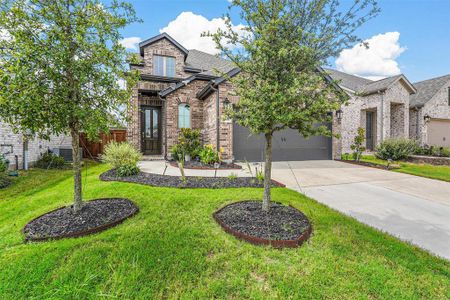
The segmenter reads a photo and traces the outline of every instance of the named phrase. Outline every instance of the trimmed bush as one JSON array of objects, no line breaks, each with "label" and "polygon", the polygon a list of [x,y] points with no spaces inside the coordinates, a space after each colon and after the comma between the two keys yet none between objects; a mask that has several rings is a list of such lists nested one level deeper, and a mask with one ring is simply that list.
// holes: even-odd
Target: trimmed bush
[{"label": "trimmed bush", "polygon": [[412,140],[406,139],[388,139],[384,141],[377,147],[375,156],[380,159],[386,160],[390,159],[396,161],[405,159],[412,154],[416,152],[417,146],[416,142]]},{"label": "trimmed bush", "polygon": [[0,174],[0,189],[2,189],[7,187],[11,184],[11,180],[4,175],[5,174]]},{"label": "trimmed bush", "polygon": [[58,156],[50,152],[45,152],[41,157],[36,163],[35,165],[37,168],[46,169],[61,169],[65,166],[65,161],[63,157]]},{"label": "trimmed bush", "polygon": [[212,145],[206,145],[200,150],[199,155],[200,161],[205,164],[212,164],[218,162],[220,162],[220,157],[218,152],[214,149]]},{"label": "trimmed bush", "polygon": [[5,155],[0,154],[0,173],[3,173],[7,171],[8,166],[9,162],[4,156]]},{"label": "trimmed bush", "polygon": [[105,146],[104,154],[101,156],[101,160],[105,163],[110,164],[117,172],[117,176],[123,177],[135,175],[139,173],[139,168],[137,165],[138,161],[142,158],[141,154],[130,144],[126,142],[119,143],[112,141]]}]

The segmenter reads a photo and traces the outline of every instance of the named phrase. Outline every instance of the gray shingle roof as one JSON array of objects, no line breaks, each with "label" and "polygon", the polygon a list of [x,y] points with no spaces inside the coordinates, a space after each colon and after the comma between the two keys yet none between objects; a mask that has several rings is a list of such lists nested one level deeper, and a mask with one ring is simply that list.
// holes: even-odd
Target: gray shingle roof
[{"label": "gray shingle roof", "polygon": [[443,76],[415,83],[414,84],[417,90],[416,94],[411,96],[410,101],[410,106],[414,107],[422,106],[427,102],[433,98],[433,97],[439,90],[441,88],[450,81],[450,74]]},{"label": "gray shingle roof", "polygon": [[143,41],[139,43],[140,53],[142,57],[144,55],[143,50],[144,47],[162,39],[164,39],[164,38],[168,40],[184,53],[186,55],[188,54],[188,50],[185,48],[169,35],[167,33],[163,32],[163,33]]},{"label": "gray shingle roof", "polygon": [[330,75],[333,80],[338,81],[339,85],[340,85],[344,87],[353,91],[358,91],[364,86],[373,82],[373,81],[368,79],[349,74],[335,70],[334,69],[324,68],[325,71]]},{"label": "gray shingle roof", "polygon": [[370,94],[375,93],[379,91],[385,90],[392,84],[396,81],[400,79],[403,75],[397,75],[395,76],[389,77],[376,81],[370,83],[362,87],[359,91],[363,94]]},{"label": "gray shingle roof", "polygon": [[194,50],[190,50],[186,59],[186,66],[189,67],[199,69],[206,75],[219,76],[214,70],[215,69],[221,72],[226,73],[235,67],[231,62],[219,57],[198,50],[192,49]]}]

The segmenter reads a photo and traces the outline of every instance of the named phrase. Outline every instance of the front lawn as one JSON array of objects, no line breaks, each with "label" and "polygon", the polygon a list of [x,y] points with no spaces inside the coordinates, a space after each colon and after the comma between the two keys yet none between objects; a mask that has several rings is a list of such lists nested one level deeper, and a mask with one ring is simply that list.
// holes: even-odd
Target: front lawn
[{"label": "front lawn", "polygon": [[[439,166],[427,164],[419,164],[404,162],[395,162],[394,164],[400,167],[392,170],[394,171],[414,175],[428,178],[441,180],[450,182],[450,166]],[[387,161],[379,159],[372,155],[363,155],[360,161],[373,163],[385,166],[387,166]]]},{"label": "front lawn", "polygon": [[262,198],[262,189],[252,188],[230,189],[187,189],[157,188],[124,182],[101,182],[98,175],[107,170],[106,165],[94,165],[88,169],[84,198],[123,197],[133,200],[140,208],[140,213],[116,227],[92,236],[41,243],[24,244],[20,230],[32,218],[71,202],[72,179],[69,172],[63,171],[56,175],[51,171],[40,170],[31,172],[12,186],[0,192],[0,299],[49,298],[55,299],[116,298],[122,299],[181,298],[287,298],[418,299],[445,299],[449,297],[450,263],[360,223],[291,190],[280,188],[273,189],[274,200],[290,204],[304,212],[312,222],[313,236],[301,248],[280,250],[248,244],[226,234],[211,216],[215,210],[233,201]]}]

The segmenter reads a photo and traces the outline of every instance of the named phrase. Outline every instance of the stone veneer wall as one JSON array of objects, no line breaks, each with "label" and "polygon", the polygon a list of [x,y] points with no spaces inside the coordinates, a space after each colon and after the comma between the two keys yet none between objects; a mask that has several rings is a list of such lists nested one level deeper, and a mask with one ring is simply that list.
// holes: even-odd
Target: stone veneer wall
[{"label": "stone veneer wall", "polygon": [[[10,160],[10,168],[15,168],[15,155],[18,156],[19,169],[23,168],[23,143],[24,139],[23,135],[14,133],[9,125],[0,121],[0,153],[5,153],[11,151],[9,145],[13,145],[13,152],[6,155],[6,158]],[[66,135],[61,135],[57,136],[51,136],[49,141],[36,138],[33,139],[28,142],[29,160],[30,166],[39,159],[41,155],[49,149],[64,147],[71,147],[71,137]]]},{"label": "stone veneer wall", "polygon": [[448,104],[448,89],[450,86],[450,81],[445,85],[436,93],[431,100],[426,103],[424,107],[419,110],[418,116],[419,122],[418,139],[421,145],[427,144],[427,125],[424,121],[424,116],[429,115],[433,119],[446,119],[450,120],[450,107]]}]

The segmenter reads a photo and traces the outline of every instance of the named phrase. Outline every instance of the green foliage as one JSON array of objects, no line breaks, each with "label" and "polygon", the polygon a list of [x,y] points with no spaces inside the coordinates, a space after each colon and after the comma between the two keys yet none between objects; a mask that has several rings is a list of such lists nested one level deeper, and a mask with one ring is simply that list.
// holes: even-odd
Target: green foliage
[{"label": "green foliage", "polygon": [[171,152],[171,156],[173,160],[178,161],[184,160],[184,153],[182,151],[183,149],[178,145],[180,144],[174,144],[171,149],[170,152]]},{"label": "green foliage", "polygon": [[362,154],[365,150],[366,149],[363,145],[363,144],[365,140],[365,132],[364,128],[360,127],[357,130],[357,134],[354,139],[354,143],[351,146],[351,150],[353,150],[353,159],[357,161],[359,161]]},{"label": "green foliage", "polygon": [[238,178],[237,174],[233,173],[232,172],[229,176],[228,174],[228,179],[233,180],[237,179]]},{"label": "green foliage", "polygon": [[90,299],[103,297],[125,299],[186,298],[243,299],[247,298],[270,299],[325,299],[329,298],[348,299],[448,299],[449,262],[430,253],[381,231],[374,229],[292,190],[281,188],[273,189],[274,198],[286,205],[291,205],[305,213],[313,225],[314,236],[299,248],[281,250],[270,247],[258,247],[238,240],[223,231],[211,218],[213,211],[232,202],[259,198],[262,190],[250,188],[222,189],[179,189],[159,188],[128,183],[100,181],[98,176],[109,168],[105,165],[90,165],[87,170],[86,198],[93,199],[103,195],[125,197],[136,203],[141,211],[137,216],[103,232],[78,239],[71,238],[42,243],[24,244],[20,228],[32,219],[55,208],[67,205],[67,197],[62,197],[73,185],[70,170],[59,171],[35,169],[18,178],[13,186],[0,191],[0,268],[0,299]]},{"label": "green foliage", "polygon": [[9,160],[7,160],[3,154],[0,154],[0,174],[6,172],[9,164]]},{"label": "green foliage", "polygon": [[261,170],[256,170],[256,178],[259,182],[263,182],[265,177],[264,174],[265,173]]},{"label": "green foliage", "polygon": [[[343,49],[353,45],[358,39],[354,34],[356,29],[378,13],[376,0],[356,0],[350,5],[343,7],[338,0],[307,1],[273,0],[269,1],[255,0],[233,0],[231,4],[241,10],[239,16],[245,26],[237,31],[234,27],[229,13],[225,18],[226,28],[213,33],[203,34],[212,37],[217,48],[242,72],[231,78],[226,74],[221,74],[231,81],[239,98],[234,107],[226,110],[226,118],[232,119],[237,123],[250,129],[252,133],[265,135],[268,147],[271,147],[273,132],[289,128],[297,129],[302,136],[322,135],[331,136],[332,132],[323,124],[331,121],[332,117],[328,112],[338,110],[348,99],[347,95],[328,82],[320,67]],[[267,209],[270,198],[270,183],[265,185],[263,209]],[[266,150],[266,163],[272,164],[271,151]]]},{"label": "green foliage", "polygon": [[4,175],[6,174],[0,173],[0,189],[3,189],[7,187],[12,183],[10,179],[6,177],[8,176]]},{"label": "green foliage", "polygon": [[119,166],[116,170],[116,174],[120,177],[125,177],[135,175],[139,173],[140,171],[139,167],[136,165],[121,165],[123,166]]},{"label": "green foliage", "polygon": [[196,157],[201,147],[200,136],[200,130],[196,129],[187,128],[183,128],[182,127],[180,136],[178,140],[178,145],[181,150],[185,155],[189,155],[192,157]]},{"label": "green foliage", "polygon": [[201,162],[205,164],[212,164],[220,162],[220,156],[218,152],[216,151],[212,145],[205,145],[199,152],[199,157]]},{"label": "green foliage", "polygon": [[442,157],[450,157],[450,148],[446,147],[430,146],[426,145],[423,147],[417,147],[415,154],[420,155],[424,155]]},{"label": "green foliage", "polygon": [[396,161],[405,159],[416,151],[417,145],[415,141],[408,139],[388,139],[384,141],[377,147],[375,156],[380,159],[388,160],[389,159]]},{"label": "green foliage", "polygon": [[341,159],[344,160],[350,160],[350,154],[348,153],[344,153],[341,155]]},{"label": "green foliage", "polygon": [[119,143],[112,141],[105,146],[104,154],[100,157],[102,161],[111,165],[117,171],[117,175],[122,176],[130,176],[139,173],[139,169],[137,165],[138,161],[142,159],[140,152],[135,149],[132,145],[126,142]]},{"label": "green foliage", "polygon": [[64,168],[65,164],[65,162],[64,158],[56,155],[50,152],[46,152],[42,154],[42,155],[38,160],[35,165],[37,168],[46,169],[60,169]]}]

